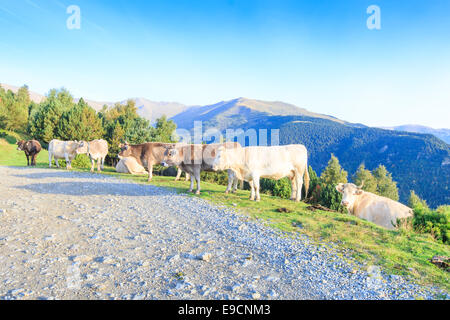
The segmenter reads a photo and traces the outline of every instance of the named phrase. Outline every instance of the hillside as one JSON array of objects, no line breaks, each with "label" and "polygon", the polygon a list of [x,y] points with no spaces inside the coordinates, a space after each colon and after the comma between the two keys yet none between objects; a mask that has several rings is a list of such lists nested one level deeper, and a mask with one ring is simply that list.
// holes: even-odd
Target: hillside
[{"label": "hillside", "polygon": [[339,123],[345,123],[345,121],[326,115],[314,113],[302,108],[289,104],[277,101],[272,102],[243,98],[239,98],[220,102],[215,104],[203,106],[193,106],[171,118],[177,123],[178,128],[190,129],[193,125],[193,121],[202,121],[204,126],[209,127],[215,127],[221,130],[241,126],[253,121],[262,117],[278,115],[283,116],[291,115],[308,116],[323,119],[327,119]]},{"label": "hillside", "polygon": [[[45,96],[35,92],[31,91],[29,91],[29,95],[32,102],[38,103],[42,102],[45,98]],[[17,93],[20,87],[10,85],[2,83],[0,83],[0,86],[6,90],[10,90],[15,93]]]}]

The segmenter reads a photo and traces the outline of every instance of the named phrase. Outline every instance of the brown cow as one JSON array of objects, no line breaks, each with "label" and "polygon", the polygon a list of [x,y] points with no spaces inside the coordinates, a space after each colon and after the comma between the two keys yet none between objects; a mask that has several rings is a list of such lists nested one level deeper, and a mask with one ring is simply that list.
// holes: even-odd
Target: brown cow
[{"label": "brown cow", "polygon": [[41,150],[42,148],[40,143],[36,140],[32,140],[24,141],[26,140],[21,140],[16,143],[18,145],[17,150],[21,151],[25,151],[24,152],[27,158],[27,166],[29,166],[30,164],[30,158],[31,156],[31,166],[36,166],[36,159],[37,155]]},{"label": "brown cow", "polygon": [[[197,187],[196,194],[200,194],[200,171],[213,171],[212,166],[218,148],[222,146],[233,149],[242,147],[238,142],[227,142],[222,144],[196,144],[172,146],[167,148],[164,159],[164,165],[173,166],[177,166],[190,175],[191,182],[189,192],[192,192],[194,185],[194,179],[197,183]],[[235,191],[237,187],[237,181],[235,172],[231,170],[227,170],[228,174],[228,186],[226,192],[227,193],[231,190]]]},{"label": "brown cow", "polygon": [[173,143],[149,142],[141,144],[133,145],[129,145],[126,141],[125,144],[121,144],[120,147],[121,150],[118,156],[123,158],[124,157],[134,157],[139,164],[144,167],[147,167],[149,176],[148,177],[149,183],[152,179],[152,175],[153,165],[159,164],[163,161],[166,148],[175,146],[175,144]]}]

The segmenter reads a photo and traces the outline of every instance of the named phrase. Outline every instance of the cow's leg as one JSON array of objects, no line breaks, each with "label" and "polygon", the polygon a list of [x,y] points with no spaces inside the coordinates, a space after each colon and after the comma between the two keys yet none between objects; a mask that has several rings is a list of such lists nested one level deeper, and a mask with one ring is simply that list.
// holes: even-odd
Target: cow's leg
[{"label": "cow's leg", "polygon": [[260,186],[260,177],[258,176],[254,176],[253,178],[255,191],[256,195],[255,201],[260,201],[260,194],[259,190]]},{"label": "cow's leg", "polygon": [[255,195],[254,182],[255,181],[251,180],[249,182],[251,190],[251,194],[249,199],[252,201],[255,199]]},{"label": "cow's leg", "polygon": [[188,191],[188,192],[192,192],[193,191],[194,183],[194,175],[190,175],[190,181],[191,181],[189,190]]},{"label": "cow's leg", "polygon": [[30,156],[26,154],[27,162],[27,166],[31,165],[30,164],[29,157]]},{"label": "cow's leg", "polygon": [[48,155],[49,161],[49,168],[53,167],[52,166],[52,155],[49,151]]},{"label": "cow's leg", "polygon": [[197,183],[197,189],[195,193],[196,194],[200,194],[200,168],[198,168],[198,169],[194,171],[194,175]]},{"label": "cow's leg", "polygon": [[148,167],[148,175],[149,173],[148,178],[148,182],[151,182],[152,180],[153,164],[149,164]]},{"label": "cow's leg", "polygon": [[190,174],[186,172],[185,173],[185,181],[188,181],[190,178]]},{"label": "cow's leg", "polygon": [[97,158],[97,171],[100,172],[101,172],[101,157]]},{"label": "cow's leg", "polygon": [[235,176],[233,182],[233,186],[232,193],[236,193],[237,191],[239,179]]},{"label": "cow's leg", "polygon": [[89,156],[91,164],[90,172],[92,173],[94,172],[95,160],[90,154]]},{"label": "cow's leg", "polygon": [[177,173],[176,177],[174,181],[178,181],[179,180],[182,173],[182,171],[178,166],[177,169]]},{"label": "cow's leg", "polygon": [[35,154],[33,155],[32,156],[31,162],[32,166],[36,166],[36,159],[37,155]]},{"label": "cow's leg", "polygon": [[296,177],[294,176],[295,177],[290,178],[292,177],[288,178],[291,180],[291,195],[290,200],[295,200],[296,196],[297,185],[296,184]]},{"label": "cow's leg", "polygon": [[227,171],[228,175],[228,184],[226,189],[225,194],[228,194],[232,189],[233,184],[235,177],[235,175],[233,171],[228,169]]},{"label": "cow's leg", "polygon": [[106,156],[105,156],[101,158],[101,170],[104,170],[104,163]]},{"label": "cow's leg", "polygon": [[301,197],[303,182],[303,173],[300,174],[298,171],[296,174],[296,178],[297,190],[296,199],[295,199],[298,203],[301,199]]},{"label": "cow's leg", "polygon": [[66,169],[71,169],[71,162],[68,154],[66,152],[64,155],[66,163]]}]

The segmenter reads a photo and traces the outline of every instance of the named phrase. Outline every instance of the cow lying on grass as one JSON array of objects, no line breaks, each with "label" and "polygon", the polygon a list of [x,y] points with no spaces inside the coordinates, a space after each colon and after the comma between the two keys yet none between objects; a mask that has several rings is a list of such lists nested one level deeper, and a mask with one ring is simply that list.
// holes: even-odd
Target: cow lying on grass
[{"label": "cow lying on grass", "polygon": [[36,159],[37,155],[41,150],[42,148],[40,144],[37,140],[32,140],[24,141],[26,140],[21,140],[16,143],[18,147],[17,146],[17,150],[22,151],[24,151],[25,154],[27,159],[27,166],[30,166],[30,157],[31,159],[31,166],[36,166]]},{"label": "cow lying on grass", "polygon": [[359,187],[351,183],[339,183],[336,187],[337,191],[343,194],[341,204],[346,207],[351,214],[363,219],[367,220],[384,227],[388,229],[394,229],[397,223],[397,219],[401,219],[413,216],[412,209],[394,200],[371,193],[362,190],[362,186]]},{"label": "cow lying on grass", "polygon": [[120,160],[115,167],[117,172],[121,173],[140,174],[146,174],[148,173],[143,166],[140,165],[134,157],[124,157],[126,158],[121,158]]}]

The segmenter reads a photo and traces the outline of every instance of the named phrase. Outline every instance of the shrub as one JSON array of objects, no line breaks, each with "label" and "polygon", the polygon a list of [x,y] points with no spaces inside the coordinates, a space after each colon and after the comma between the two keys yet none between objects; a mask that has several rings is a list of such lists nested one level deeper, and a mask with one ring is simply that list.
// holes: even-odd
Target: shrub
[{"label": "shrub", "polygon": [[321,184],[320,187],[319,204],[320,204],[330,209],[335,210],[341,212],[346,212],[346,210],[341,204],[342,198],[342,194],[340,193],[336,190],[334,185],[326,184]]},{"label": "shrub", "polygon": [[220,185],[227,185],[228,181],[228,176],[227,171],[223,171],[213,172],[202,171],[200,177],[202,182],[203,181],[212,183],[216,183]]},{"label": "shrub", "polygon": [[431,234],[434,239],[441,242],[446,244],[450,244],[450,210],[445,208],[449,206],[441,207],[439,211],[433,211],[427,208],[420,203],[415,206],[414,210],[413,227],[416,232],[423,233],[427,233]]},{"label": "shrub", "polygon": [[290,199],[291,194],[292,190],[291,186],[291,182],[288,178],[284,178],[279,180],[267,179],[263,178],[261,179],[260,180],[260,192],[263,193],[279,197],[286,199]]},{"label": "shrub", "polygon": [[[89,157],[85,154],[78,154],[72,161],[71,163],[73,168],[89,168],[91,167],[91,163]],[[58,162],[60,167],[65,168],[66,168],[66,161],[63,159],[59,159]],[[55,159],[53,159],[52,162],[52,166],[55,166]]]},{"label": "shrub", "polygon": [[89,156],[85,154],[78,154],[72,162],[72,167],[79,168],[91,168],[91,162]]},{"label": "shrub", "polygon": [[276,181],[273,190],[273,195],[276,196],[286,199],[290,199],[292,191],[291,182],[288,178],[284,178]]}]

